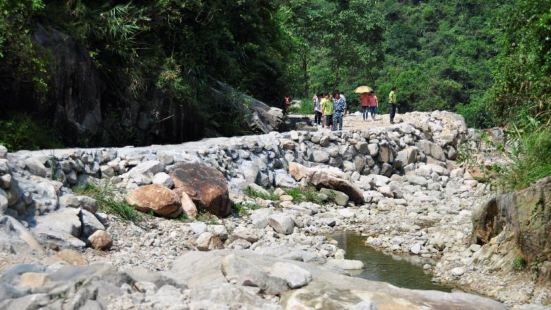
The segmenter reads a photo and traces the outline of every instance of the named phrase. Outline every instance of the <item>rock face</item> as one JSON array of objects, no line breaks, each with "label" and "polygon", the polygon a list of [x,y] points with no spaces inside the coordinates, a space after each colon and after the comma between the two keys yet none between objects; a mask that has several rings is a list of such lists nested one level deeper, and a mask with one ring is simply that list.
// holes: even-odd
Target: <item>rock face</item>
[{"label": "rock face", "polygon": [[[322,309],[350,309],[355,306],[359,307],[369,303],[375,309],[450,309],[450,304],[459,309],[506,309],[504,305],[479,296],[462,293],[450,293],[404,289],[383,283],[347,276],[310,264],[259,255],[245,251],[232,251],[223,250],[206,252],[189,252],[174,262],[173,269],[165,274],[177,283],[186,284],[193,291],[207,291],[217,287],[227,292],[224,299],[220,300],[220,295],[208,296],[213,304],[231,305],[243,301],[243,293],[237,295],[230,293],[242,288],[255,288],[260,292],[281,294],[280,306],[284,309],[310,309],[317,305]],[[248,302],[240,306],[257,305],[257,299],[250,296]],[[234,289],[225,288],[222,283],[235,283]],[[263,309],[270,306],[264,304]]]},{"label": "rock face", "polygon": [[174,218],[178,216],[182,213],[182,209],[179,196],[169,189],[156,184],[153,184],[140,187],[129,193],[126,199],[128,203],[134,206],[138,210],[142,212],[153,212],[157,215],[170,218]]},{"label": "rock face", "polygon": [[202,208],[215,215],[222,216],[228,216],[231,212],[231,202],[229,198],[229,193],[226,178],[225,180],[224,175],[217,170],[204,164],[196,163],[187,163],[179,165],[171,174],[174,182],[176,192],[185,192],[191,198],[198,208]]},{"label": "rock face", "polygon": [[551,215],[551,176],[539,181],[528,188],[520,191],[506,194],[493,198],[473,213],[473,228],[472,241],[479,244],[486,244],[494,237],[504,231],[512,233],[514,239],[527,262],[551,260]]}]

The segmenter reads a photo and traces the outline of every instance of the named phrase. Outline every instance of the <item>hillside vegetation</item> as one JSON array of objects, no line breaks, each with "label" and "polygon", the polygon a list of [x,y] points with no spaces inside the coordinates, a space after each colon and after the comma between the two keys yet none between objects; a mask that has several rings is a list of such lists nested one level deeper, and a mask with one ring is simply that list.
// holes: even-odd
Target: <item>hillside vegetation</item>
[{"label": "hillside vegetation", "polygon": [[[347,93],[351,107],[357,106],[357,97],[351,92],[359,84],[374,86],[385,111],[386,95],[391,86],[397,86],[401,111],[445,109],[462,113],[470,126],[483,127],[514,124],[522,129],[526,123],[548,126],[551,114],[551,2],[542,0],[478,1],[298,0],[258,1],[254,0],[226,1],[217,0],[87,1],[5,0],[0,3],[0,128],[5,129],[0,141],[12,148],[38,148],[61,144],[112,145],[179,142],[215,134],[232,135],[244,133],[244,118],[233,97],[221,99],[213,94],[212,86],[221,81],[274,106],[281,106],[284,95],[309,98],[316,92],[329,92],[337,88]],[[99,121],[93,133],[69,126],[64,117],[86,115]],[[41,135],[32,133],[62,130],[64,134]]]}]

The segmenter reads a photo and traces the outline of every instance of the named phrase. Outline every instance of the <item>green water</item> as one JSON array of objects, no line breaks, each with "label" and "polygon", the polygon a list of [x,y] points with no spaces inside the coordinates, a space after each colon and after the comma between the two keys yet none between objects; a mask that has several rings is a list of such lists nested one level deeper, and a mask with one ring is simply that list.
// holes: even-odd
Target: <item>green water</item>
[{"label": "green water", "polygon": [[365,245],[366,238],[354,233],[342,232],[331,236],[339,243],[339,247],[346,251],[345,258],[350,259],[359,260],[363,262],[365,266],[364,270],[352,275],[371,280],[386,282],[396,286],[413,289],[436,290],[451,292],[450,288],[436,284],[431,281],[431,275],[425,273],[422,267],[413,264],[403,259],[398,259],[392,256],[385,254]]}]

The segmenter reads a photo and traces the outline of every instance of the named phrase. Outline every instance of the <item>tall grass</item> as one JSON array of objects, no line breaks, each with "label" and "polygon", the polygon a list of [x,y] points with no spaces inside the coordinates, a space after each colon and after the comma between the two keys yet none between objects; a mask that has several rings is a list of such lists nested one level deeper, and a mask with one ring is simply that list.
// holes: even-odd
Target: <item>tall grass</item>
[{"label": "tall grass", "polygon": [[503,169],[500,180],[498,184],[502,190],[517,190],[525,188],[534,182],[547,176],[551,176],[551,127],[542,127],[532,126],[522,130],[515,128],[515,137],[513,141],[513,146],[509,156],[512,163]]},{"label": "tall grass", "polygon": [[73,192],[83,195],[89,196],[95,199],[98,204],[100,210],[103,212],[116,215],[120,218],[137,224],[143,220],[143,216],[133,207],[125,201],[123,199],[117,198],[115,191],[109,184],[98,185],[90,184],[85,184],[87,185],[73,188]]}]

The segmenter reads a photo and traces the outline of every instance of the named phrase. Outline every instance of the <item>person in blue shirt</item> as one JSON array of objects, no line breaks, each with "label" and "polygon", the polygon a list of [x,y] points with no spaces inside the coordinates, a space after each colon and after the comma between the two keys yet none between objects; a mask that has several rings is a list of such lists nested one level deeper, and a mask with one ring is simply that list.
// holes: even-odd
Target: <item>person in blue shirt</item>
[{"label": "person in blue shirt", "polygon": [[345,98],[341,95],[339,91],[337,90],[334,95],[334,101],[333,108],[334,106],[333,122],[333,126],[332,130],[342,130],[343,126],[343,116],[345,115],[346,111],[346,102]]}]

